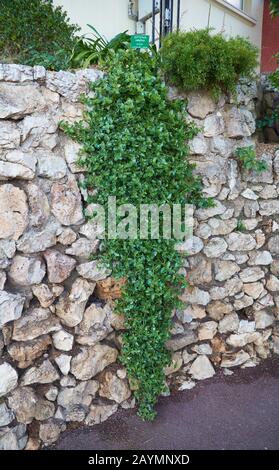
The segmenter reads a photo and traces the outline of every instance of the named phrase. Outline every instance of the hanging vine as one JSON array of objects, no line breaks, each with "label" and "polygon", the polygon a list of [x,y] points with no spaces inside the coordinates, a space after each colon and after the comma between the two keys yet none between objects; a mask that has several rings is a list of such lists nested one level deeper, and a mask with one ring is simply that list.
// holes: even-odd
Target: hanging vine
[{"label": "hanging vine", "polygon": [[[200,179],[193,176],[193,166],[187,159],[188,148],[187,143],[198,131],[193,124],[186,121],[183,103],[177,100],[170,101],[167,96],[168,91],[161,79],[156,58],[147,53],[130,50],[114,54],[107,65],[108,72],[105,78],[91,85],[92,93],[84,99],[85,109],[84,120],[74,125],[61,124],[64,131],[83,146],[80,163],[85,170],[87,188],[96,190],[87,203],[100,203],[107,208],[108,196],[116,196],[118,204],[132,204],[138,209],[141,204],[179,204],[192,203],[204,208],[213,203],[202,196]],[[164,368],[170,363],[170,357],[165,345],[169,335],[172,311],[179,306],[178,296],[184,284],[184,279],[178,272],[182,265],[182,257],[175,249],[176,239],[137,239],[124,240],[114,239],[105,239],[102,260],[111,267],[115,278],[125,278],[126,282],[122,297],[116,304],[116,311],[124,314],[126,323],[121,359],[127,370],[139,408],[139,415],[144,419],[153,419],[155,415],[154,406],[165,385]]]}]

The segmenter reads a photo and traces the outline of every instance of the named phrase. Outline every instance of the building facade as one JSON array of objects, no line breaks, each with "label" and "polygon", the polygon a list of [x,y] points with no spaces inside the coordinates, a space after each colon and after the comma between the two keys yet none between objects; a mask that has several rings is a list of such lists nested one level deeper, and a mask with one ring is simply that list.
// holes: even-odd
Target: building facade
[{"label": "building facade", "polygon": [[[279,48],[279,20],[270,18],[268,5],[270,0],[163,0],[156,0],[155,29],[155,40],[158,41],[160,29],[160,16],[159,12],[160,6],[166,3],[173,6],[173,29],[176,29],[178,19],[180,30],[184,31],[209,27],[217,32],[221,32],[227,37],[240,35],[246,37],[262,51],[262,71],[271,71],[276,67],[276,63],[272,56]],[[93,25],[98,31],[109,39],[121,32],[127,30],[130,34],[141,33],[152,35],[152,0],[54,0],[55,5],[61,5],[67,11],[71,21],[80,25],[82,33],[86,33],[90,31],[87,24]]]}]

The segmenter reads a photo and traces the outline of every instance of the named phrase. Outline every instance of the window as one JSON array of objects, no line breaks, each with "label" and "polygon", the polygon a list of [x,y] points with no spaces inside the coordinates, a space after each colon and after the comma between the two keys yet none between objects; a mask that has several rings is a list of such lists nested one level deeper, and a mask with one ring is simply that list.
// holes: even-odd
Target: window
[{"label": "window", "polygon": [[244,0],[227,0],[228,3],[237,8],[241,10],[244,10]]}]

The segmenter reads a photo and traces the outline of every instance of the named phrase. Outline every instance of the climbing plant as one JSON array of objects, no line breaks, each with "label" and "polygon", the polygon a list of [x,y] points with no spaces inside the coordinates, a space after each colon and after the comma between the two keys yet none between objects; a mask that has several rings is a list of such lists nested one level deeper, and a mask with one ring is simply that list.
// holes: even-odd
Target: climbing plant
[{"label": "climbing plant", "polygon": [[[103,79],[91,85],[91,93],[83,99],[86,108],[83,121],[74,125],[62,124],[64,131],[83,146],[80,163],[85,170],[86,177],[85,186],[94,191],[87,203],[98,203],[107,208],[109,196],[116,196],[118,204],[133,204],[138,210],[141,204],[179,204],[192,203],[202,207],[212,206],[212,201],[204,198],[201,191],[201,181],[193,175],[194,166],[187,160],[188,147],[186,142],[197,133],[196,127],[185,119],[185,111],[182,101],[169,101],[167,97],[168,90],[161,80],[156,57],[152,57],[149,53],[127,50],[112,54],[110,62],[105,64],[108,72]],[[139,408],[139,415],[144,419],[153,419],[155,415],[154,406],[159,395],[165,390],[164,368],[170,363],[170,357],[165,345],[169,337],[172,311],[180,305],[178,297],[185,280],[178,272],[182,265],[182,257],[175,248],[177,239],[125,239],[107,239],[103,241],[102,260],[112,268],[114,278],[125,278],[126,282],[121,298],[115,306],[117,312],[124,314],[126,324],[121,359],[126,368]],[[139,235],[139,225],[136,230]]]}]

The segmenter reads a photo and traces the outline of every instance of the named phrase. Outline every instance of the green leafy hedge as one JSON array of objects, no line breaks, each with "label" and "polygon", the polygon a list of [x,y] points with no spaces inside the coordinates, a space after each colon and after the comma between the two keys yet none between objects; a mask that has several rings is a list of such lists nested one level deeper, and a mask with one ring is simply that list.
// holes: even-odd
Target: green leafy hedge
[{"label": "green leafy hedge", "polygon": [[[116,196],[118,204],[132,204],[138,208],[142,204],[167,204],[191,202],[204,207],[212,203],[202,197],[200,180],[193,176],[193,167],[187,159],[188,147],[186,142],[196,134],[197,130],[192,124],[186,123],[182,102],[167,100],[167,89],[159,77],[157,60],[146,53],[129,50],[114,54],[105,78],[92,85],[93,97],[85,97],[86,110],[83,121],[72,126],[64,123],[62,127],[68,135],[83,145],[83,153],[80,163],[86,171],[86,187],[97,189],[87,203],[100,203],[106,207],[108,196]],[[164,367],[169,364],[170,356],[164,345],[169,337],[172,310],[179,306],[178,295],[185,279],[177,273],[182,264],[181,256],[175,249],[176,240],[107,239],[104,243],[103,261],[113,269],[113,277],[127,279],[122,299],[116,304],[116,310],[125,315],[127,331],[124,335],[124,344],[120,358],[127,369],[130,380],[134,387],[140,415],[145,419],[151,419],[155,416],[154,405],[164,389]]]},{"label": "green leafy hedge", "polygon": [[247,40],[241,37],[231,38],[226,40],[221,34],[213,35],[209,29],[195,31],[172,33],[165,38],[161,51],[162,67],[164,71],[168,82],[187,92],[202,89],[211,90],[216,96],[222,92],[234,92],[237,84],[240,77],[252,77],[257,64],[258,54],[258,49]]},{"label": "green leafy hedge", "polygon": [[71,54],[75,41],[75,34],[79,29],[77,26],[70,24],[66,14],[61,7],[53,7],[53,0],[0,0],[0,61],[22,63],[33,65],[45,65],[47,68],[64,69],[68,67]]}]

